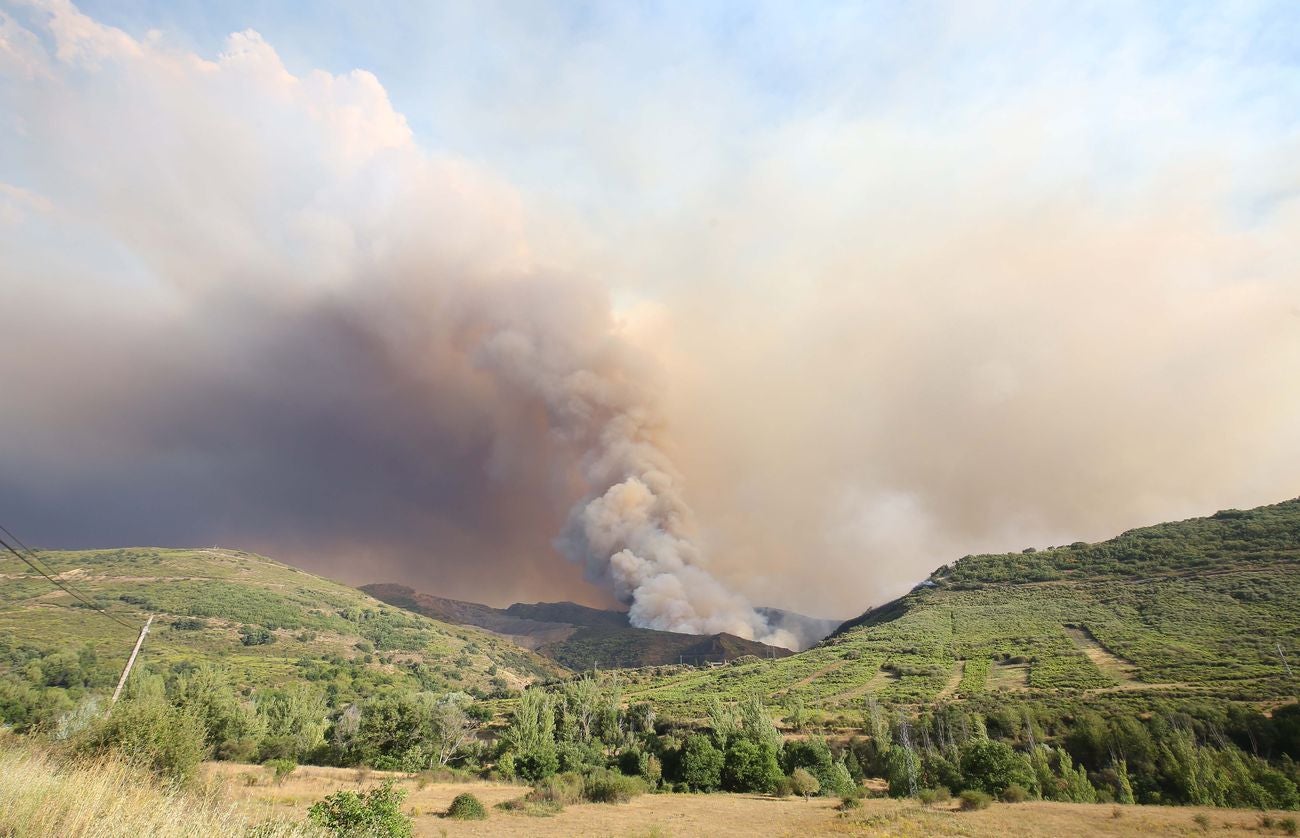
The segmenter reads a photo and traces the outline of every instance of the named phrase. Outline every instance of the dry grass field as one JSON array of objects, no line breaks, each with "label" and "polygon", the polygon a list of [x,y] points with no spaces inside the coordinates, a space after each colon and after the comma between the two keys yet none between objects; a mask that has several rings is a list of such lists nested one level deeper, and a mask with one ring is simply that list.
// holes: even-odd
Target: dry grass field
[{"label": "dry grass field", "polygon": [[[263,768],[215,762],[204,769],[210,777],[223,779],[227,796],[262,813],[272,810],[282,817],[301,817],[312,802],[340,789],[360,790],[391,776],[409,793],[403,807],[415,815],[416,836],[535,836],[545,838],[576,836],[610,836],[614,838],[661,838],[844,835],[877,836],[967,836],[973,838],[1188,835],[1242,836],[1285,835],[1280,823],[1295,813],[1272,813],[1273,827],[1262,827],[1262,813],[1241,810],[1048,803],[996,804],[982,812],[957,812],[954,806],[927,808],[915,802],[884,799],[864,800],[862,808],[841,814],[834,799],[786,799],[734,794],[688,795],[679,794],[643,795],[626,804],[574,804],[547,818],[491,808],[524,793],[527,787],[485,782],[420,783],[406,776],[342,769],[302,767],[277,786]],[[460,822],[441,817],[453,798],[466,790],[476,795],[490,808],[486,821]]]}]

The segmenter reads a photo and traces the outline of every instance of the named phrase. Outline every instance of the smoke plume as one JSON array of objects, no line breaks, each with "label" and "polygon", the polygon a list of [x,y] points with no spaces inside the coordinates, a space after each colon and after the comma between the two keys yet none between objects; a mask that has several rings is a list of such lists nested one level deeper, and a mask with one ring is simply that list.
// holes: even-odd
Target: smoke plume
[{"label": "smoke plume", "polygon": [[[28,157],[31,187],[6,187],[8,235],[18,257],[2,269],[9,304],[42,305],[43,327],[19,326],[20,337],[44,348],[36,358],[11,352],[3,368],[7,388],[55,427],[9,426],[45,460],[33,470],[49,474],[52,462],[83,473],[76,482],[102,488],[111,472],[128,468],[171,493],[179,482],[223,482],[283,507],[282,493],[300,493],[313,520],[333,507],[353,522],[340,527],[359,542],[385,522],[409,529],[412,517],[458,519],[472,531],[500,526],[538,531],[567,507],[563,552],[629,608],[634,625],[684,632],[728,632],[779,641],[748,603],[709,574],[694,542],[680,478],[658,440],[663,425],[653,390],[653,364],[620,336],[604,287],[535,258],[528,214],[512,189],[465,161],[421,153],[373,75],[294,77],[256,33],[237,33],[214,62],[102,26],[62,2],[37,8],[32,30],[4,17],[5,103],[23,120],[17,148]],[[41,265],[42,249],[15,241],[34,232],[74,241],[94,255],[70,265]],[[240,520],[239,503],[222,498],[213,507],[226,520],[213,537],[238,538],[260,522]],[[69,444],[64,414],[92,415],[75,463],[52,452]],[[490,562],[505,575],[521,564],[543,562],[552,538],[517,547],[534,555]],[[459,561],[435,525],[427,547],[454,581]],[[93,263],[117,257],[116,277]],[[50,335],[55,316],[75,328]],[[100,298],[82,308],[74,289]],[[99,481],[84,476],[109,457]],[[382,504],[364,497],[382,482]]]},{"label": "smoke plume", "polygon": [[496,605],[549,598],[628,607],[638,625],[780,639],[747,603],[843,618],[906,591],[934,568],[968,553],[1100,540],[1130,527],[1295,497],[1300,453],[1300,77],[1294,49],[1300,16],[1284,7],[1045,3],[1008,10],[954,3],[844,6],[816,15],[796,4],[581,4],[380,4],[344,21],[269,4],[208,4],[203,21],[155,4],[109,4],[95,21],[63,0],[0,3],[0,508],[6,524],[36,546],[222,545],[252,549],[352,583],[387,581]]}]

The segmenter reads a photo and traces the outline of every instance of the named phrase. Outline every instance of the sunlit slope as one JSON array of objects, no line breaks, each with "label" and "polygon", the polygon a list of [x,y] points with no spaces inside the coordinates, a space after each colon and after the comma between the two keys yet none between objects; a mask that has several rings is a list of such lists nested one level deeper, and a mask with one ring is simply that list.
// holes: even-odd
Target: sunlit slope
[{"label": "sunlit slope", "polygon": [[[557,665],[490,634],[462,626],[454,626],[383,604],[359,591],[263,557],[237,550],[130,549],[40,553],[53,571],[99,605],[132,626],[140,626],[148,613],[156,615],[140,663],[159,672],[211,661],[229,668],[238,681],[249,687],[280,686],[296,680],[314,681],[342,700],[387,685],[406,685],[413,689],[499,693],[562,672]],[[135,639],[136,630],[117,625],[74,600],[12,556],[0,560],[0,682],[7,676],[56,688],[98,690],[114,680]],[[61,651],[93,664],[92,683],[62,684],[48,656]],[[35,679],[28,670],[36,660],[47,672]],[[81,681],[84,667],[70,667]]]},{"label": "sunlit slope", "polygon": [[696,713],[707,696],[736,697],[756,691],[775,705],[856,715],[868,695],[882,702],[913,704],[943,699],[1125,702],[1145,704],[1199,700],[1264,702],[1294,695],[1300,685],[1285,672],[1283,656],[1295,667],[1300,663],[1300,504],[1300,500],[1244,511],[1229,510],[1213,516],[1134,530],[1106,542],[1011,554],[970,556],[939,570],[910,594],[851,621],[820,646],[781,661],[752,661],[716,670],[641,676],[630,692]]}]

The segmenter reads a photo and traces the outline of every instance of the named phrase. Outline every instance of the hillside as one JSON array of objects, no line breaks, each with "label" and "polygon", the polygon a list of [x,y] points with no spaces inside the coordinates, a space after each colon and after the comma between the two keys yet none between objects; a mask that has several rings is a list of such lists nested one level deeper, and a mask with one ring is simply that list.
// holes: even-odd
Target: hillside
[{"label": "hillside", "polygon": [[[245,690],[309,680],[325,689],[335,706],[389,688],[433,691],[459,690],[480,695],[503,694],[535,680],[564,674],[560,666],[485,631],[442,622],[386,605],[357,590],[257,555],[238,550],[129,549],[40,553],[46,564],[94,602],[133,627],[141,625],[150,612],[156,616],[137,667],[164,673],[205,661],[222,665]],[[120,626],[80,604],[12,557],[0,560],[0,718],[22,725],[31,713],[48,715],[70,706],[85,693],[110,691],[137,635],[135,629]]]},{"label": "hillside", "polygon": [[[792,652],[728,634],[692,635],[633,628],[624,612],[592,608],[570,602],[517,604],[501,609],[420,593],[402,585],[387,583],[362,586],[362,590],[387,603],[431,617],[475,626],[498,634],[572,669],[645,667],[670,664],[730,661],[743,656],[775,658],[789,656]],[[791,614],[790,619],[808,619]]]},{"label": "hillside", "polygon": [[643,675],[628,693],[686,713],[700,713],[706,696],[737,697],[756,692],[776,707],[799,705],[859,724],[863,700],[915,705],[944,700],[965,700],[995,705],[1029,698],[1041,706],[1080,702],[1148,707],[1193,702],[1246,702],[1266,706],[1294,696],[1300,684],[1286,672],[1281,655],[1296,669],[1300,656],[1300,499],[1247,511],[1229,510],[1208,517],[1132,530],[1108,541],[1012,554],[969,556],[939,569],[907,595],[848,622],[819,646],[782,661],[749,661],[720,670]]}]

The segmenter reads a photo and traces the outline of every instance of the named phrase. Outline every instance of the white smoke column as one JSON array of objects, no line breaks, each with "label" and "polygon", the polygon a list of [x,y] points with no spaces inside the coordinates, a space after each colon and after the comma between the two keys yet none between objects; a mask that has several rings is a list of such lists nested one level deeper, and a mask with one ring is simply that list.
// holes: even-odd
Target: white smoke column
[{"label": "white smoke column", "polygon": [[797,644],[790,632],[772,629],[743,596],[727,588],[708,572],[692,536],[692,513],[682,494],[680,476],[656,439],[661,423],[643,370],[639,375],[630,349],[608,330],[587,345],[556,330],[530,334],[526,330],[547,322],[536,317],[497,332],[484,342],[479,359],[518,385],[536,389],[546,403],[554,430],[583,450],[581,475],[589,494],[573,508],[558,544],[570,559],[585,565],[588,578],[610,586],[618,598],[629,605],[630,622],[639,627],[694,634],[726,633],[787,647]]},{"label": "white smoke column", "polygon": [[[14,227],[28,215],[70,220],[68,235],[81,242],[84,227],[137,256],[167,318],[189,337],[213,332],[215,346],[268,346],[267,358],[299,346],[307,358],[323,354],[354,374],[274,376],[276,421],[254,422],[258,430],[283,423],[301,438],[324,417],[351,436],[383,438],[407,428],[411,472],[438,468],[423,446],[450,446],[449,468],[473,469],[458,453],[491,439],[487,482],[509,483],[524,475],[521,502],[538,505],[538,462],[554,471],[552,485],[565,504],[582,495],[559,541],[566,552],[630,606],[634,625],[683,632],[720,632],[790,644],[792,637],[772,632],[750,605],[703,569],[675,470],[655,440],[662,423],[644,363],[620,335],[601,285],[538,267],[513,190],[465,162],[422,152],[376,78],[368,73],[292,75],[257,32],[233,34],[215,61],[98,24],[64,0],[43,0],[24,10],[23,23],[0,11],[0,109],[20,114],[22,130],[0,132],[30,155],[26,176],[54,199],[0,181],[0,220]],[[12,235],[26,261],[7,256],[0,268],[0,291],[21,282],[49,257],[26,236]],[[395,412],[345,415],[347,405],[388,402]],[[211,364],[218,379],[249,364],[220,355]],[[461,474],[473,510],[475,493],[494,499],[468,471]],[[206,369],[202,357],[185,356],[186,379]],[[540,401],[546,414],[539,440],[530,413]],[[354,343],[377,361],[352,367]],[[131,311],[150,298],[139,291],[120,300]],[[95,287],[117,302],[111,277]],[[149,395],[154,409],[169,402],[162,391]],[[103,414],[84,405],[60,414]],[[512,524],[511,509],[489,520]],[[308,415],[285,417],[301,401]]]}]

